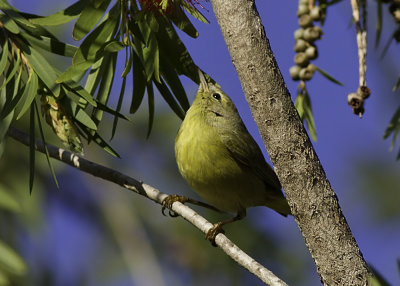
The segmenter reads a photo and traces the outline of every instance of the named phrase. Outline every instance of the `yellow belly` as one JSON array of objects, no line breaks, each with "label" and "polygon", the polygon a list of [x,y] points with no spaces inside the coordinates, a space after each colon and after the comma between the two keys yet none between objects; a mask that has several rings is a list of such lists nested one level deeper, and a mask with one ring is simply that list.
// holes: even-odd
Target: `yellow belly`
[{"label": "yellow belly", "polygon": [[[267,192],[264,184],[252,171],[241,165],[233,158],[228,150],[219,138],[218,134],[210,126],[188,126],[184,120],[175,142],[175,154],[179,170],[190,186],[207,202],[223,211],[236,212],[251,206],[265,205]],[[199,133],[198,130],[204,130]]]}]

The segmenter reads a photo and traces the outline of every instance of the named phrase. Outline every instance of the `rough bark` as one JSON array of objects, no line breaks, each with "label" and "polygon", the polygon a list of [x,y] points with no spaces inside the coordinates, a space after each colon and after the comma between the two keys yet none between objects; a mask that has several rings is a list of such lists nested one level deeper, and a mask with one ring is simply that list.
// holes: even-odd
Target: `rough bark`
[{"label": "rough bark", "polygon": [[322,282],[326,285],[366,285],[369,271],[355,240],[339,206],[337,197],[333,191],[320,162],[294,106],[272,52],[262,23],[253,0],[211,0],[213,8],[248,102],[266,147],[289,202],[292,212],[305,240],[307,246],[314,260]]}]

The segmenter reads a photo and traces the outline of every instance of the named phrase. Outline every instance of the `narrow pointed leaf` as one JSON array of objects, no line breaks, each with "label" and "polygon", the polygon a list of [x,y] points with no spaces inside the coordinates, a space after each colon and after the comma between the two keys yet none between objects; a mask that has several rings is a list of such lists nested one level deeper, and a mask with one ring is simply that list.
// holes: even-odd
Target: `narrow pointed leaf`
[{"label": "narrow pointed leaf", "polygon": [[166,82],[176,98],[185,112],[189,109],[190,105],[185,91],[177,73],[176,72],[169,64],[168,61],[166,61],[161,58],[160,57],[161,62],[160,63],[161,67],[160,68],[162,77],[163,77]]},{"label": "narrow pointed leaf", "polygon": [[50,157],[46,143],[45,137],[44,134],[42,127],[41,122],[39,111],[35,100],[33,104],[34,105],[36,112],[41,138],[42,139],[45,150],[45,153],[48,165],[54,181],[58,190],[59,186],[55,173],[53,166],[51,162]]},{"label": "narrow pointed leaf", "polygon": [[32,104],[34,100],[37,93],[38,87],[38,78],[36,74],[37,73],[32,72],[26,84],[25,91],[24,89],[24,94],[21,96],[26,99],[25,100],[20,112],[19,113],[17,117],[17,120],[21,118]]},{"label": "narrow pointed leaf", "polygon": [[[113,83],[115,73],[117,57],[117,54],[109,54],[105,56],[104,64],[102,65],[101,70],[102,77],[96,99],[99,104],[106,106],[108,101],[111,90]],[[103,115],[103,110],[100,109],[96,109],[93,115],[94,121],[98,124],[100,123]]]},{"label": "narrow pointed leaf", "polygon": [[29,190],[30,194],[32,193],[34,180],[35,168],[35,114],[35,110],[33,105],[31,105],[30,112],[30,135],[29,156]]},{"label": "narrow pointed leaf", "polygon": [[22,37],[26,39],[32,46],[39,47],[49,52],[63,56],[69,57],[73,57],[77,49],[75,46],[58,41],[52,38],[43,36],[41,37],[34,37],[27,33],[20,33]]},{"label": "narrow pointed leaf", "polygon": [[17,52],[17,59],[12,62],[10,62],[10,67],[12,67],[11,71],[6,75],[6,78],[2,85],[0,86],[0,90],[1,89],[9,83],[14,77],[14,76],[18,69],[19,69],[21,70],[22,66],[20,65],[21,61],[21,57],[19,52]]},{"label": "narrow pointed leaf", "polygon": [[87,35],[96,25],[100,20],[105,12],[111,0],[107,0],[102,2],[100,6],[96,7],[93,5],[93,1],[87,1],[87,4],[83,10],[75,24],[73,31],[73,38],[78,41]]},{"label": "narrow pointed leaf", "polygon": [[11,18],[4,14],[0,14],[0,20],[3,24],[6,29],[12,33],[17,34],[21,31],[20,30],[18,26],[15,22],[15,21],[11,19]]},{"label": "narrow pointed leaf", "polygon": [[110,42],[105,46],[104,51],[112,53],[117,52],[125,48],[124,44],[119,41],[118,41],[115,40]]},{"label": "narrow pointed leaf", "polygon": [[[5,69],[6,66],[8,61],[8,40],[7,40],[4,38],[3,37],[0,43],[2,47],[2,52],[0,60],[0,75],[2,74]],[[2,35],[3,33],[2,38],[4,35],[3,31],[1,31]],[[3,40],[4,39],[6,40]]]},{"label": "narrow pointed leaf", "polygon": [[400,125],[400,107],[399,107],[394,114],[391,119],[391,120],[384,133],[383,138],[384,139],[388,138],[395,128]]},{"label": "narrow pointed leaf", "polygon": [[395,85],[392,90],[394,92],[399,88],[400,84],[400,77],[399,77]]},{"label": "narrow pointed leaf", "polygon": [[184,111],[181,109],[179,105],[176,101],[166,85],[165,84],[163,80],[162,79],[160,84],[156,81],[154,81],[155,84],[160,93],[164,99],[174,112],[183,120],[185,115]]},{"label": "narrow pointed leaf", "polygon": [[153,126],[154,116],[154,92],[152,82],[148,83],[147,86],[148,104],[149,114],[148,129],[147,134],[147,138],[149,138]]},{"label": "narrow pointed leaf", "polygon": [[58,97],[60,92],[60,86],[56,83],[57,77],[57,72],[39,52],[35,49],[31,47],[28,52],[23,52],[28,61],[30,65],[38,76],[42,81],[55,96]]},{"label": "narrow pointed leaf", "polygon": [[[119,97],[119,100],[118,100],[116,112],[119,113],[120,113],[123,101],[125,91],[126,83],[126,77],[123,77],[123,79]],[[119,117],[116,113],[114,116],[113,125],[111,135],[110,141],[111,140],[115,137],[114,136],[116,131],[116,129],[118,122]],[[128,120],[129,120],[129,118],[125,118]]]},{"label": "narrow pointed leaf", "polygon": [[184,12],[180,7],[177,7],[171,18],[171,19],[176,26],[177,27],[188,35],[193,38],[197,38],[199,34],[198,33],[196,29],[190,21],[189,19]]},{"label": "narrow pointed leaf", "polygon": [[200,11],[193,7],[189,4],[187,2],[183,1],[182,5],[188,13],[189,13],[197,19],[202,22],[208,24],[209,22],[200,12]]},{"label": "narrow pointed leaf", "polygon": [[325,71],[317,67],[317,69],[316,70],[323,76],[327,79],[334,83],[339,85],[342,86],[343,86],[343,84],[334,78]]},{"label": "narrow pointed leaf", "polygon": [[102,51],[104,48],[104,43],[105,43],[114,37],[114,35],[118,22],[119,10],[116,4],[109,12],[107,17],[87,36],[78,49],[74,56],[73,61],[74,66],[83,62],[89,62],[93,63],[102,57]]},{"label": "narrow pointed leaf", "polygon": [[84,132],[86,133],[87,137],[88,137],[93,141],[107,152],[111,154],[111,155],[115,157],[120,158],[120,156],[104,139],[96,132],[92,132],[92,130],[89,130],[87,129],[83,126],[78,123],[83,131]]},{"label": "narrow pointed leaf", "polygon": [[137,54],[132,53],[133,62],[132,63],[133,72],[132,73],[133,79],[133,83],[132,100],[130,108],[130,113],[135,113],[138,109],[143,99],[146,87],[146,79],[144,74],[143,67],[142,68],[139,58],[135,55]]},{"label": "narrow pointed leaf", "polygon": [[81,0],[74,3],[68,7],[56,13],[52,14],[48,16],[31,19],[31,22],[38,25],[49,26],[56,26],[65,24],[77,18],[80,14],[86,5],[87,1],[85,0]]}]

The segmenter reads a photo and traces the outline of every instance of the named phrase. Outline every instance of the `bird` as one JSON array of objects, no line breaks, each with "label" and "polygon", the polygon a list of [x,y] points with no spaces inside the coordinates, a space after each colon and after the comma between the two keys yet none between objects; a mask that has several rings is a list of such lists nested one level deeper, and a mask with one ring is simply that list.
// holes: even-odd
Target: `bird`
[{"label": "bird", "polygon": [[[235,221],[243,219],[246,215],[246,208],[257,206],[267,206],[284,216],[291,215],[290,207],[281,189],[280,182],[272,167],[266,162],[261,150],[257,143],[249,133],[242,120],[231,98],[224,92],[218,84],[206,78],[201,70],[199,70],[200,85],[195,98],[191,106],[188,110],[176,136],[175,143],[175,156],[180,173],[194,191],[213,208],[223,212],[234,213],[235,216],[227,220],[215,223],[205,236],[215,247],[215,238],[218,233],[224,233],[222,226]],[[171,195],[163,203],[163,207],[171,208],[174,201],[197,203],[197,201],[176,195]]]}]

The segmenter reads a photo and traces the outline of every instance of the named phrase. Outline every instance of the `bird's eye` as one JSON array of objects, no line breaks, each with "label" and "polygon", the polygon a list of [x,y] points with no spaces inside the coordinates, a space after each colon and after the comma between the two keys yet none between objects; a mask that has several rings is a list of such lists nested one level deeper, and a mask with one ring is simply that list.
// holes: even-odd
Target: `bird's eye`
[{"label": "bird's eye", "polygon": [[215,93],[211,96],[213,96],[213,98],[217,99],[219,102],[221,99],[221,95],[219,93]]}]

